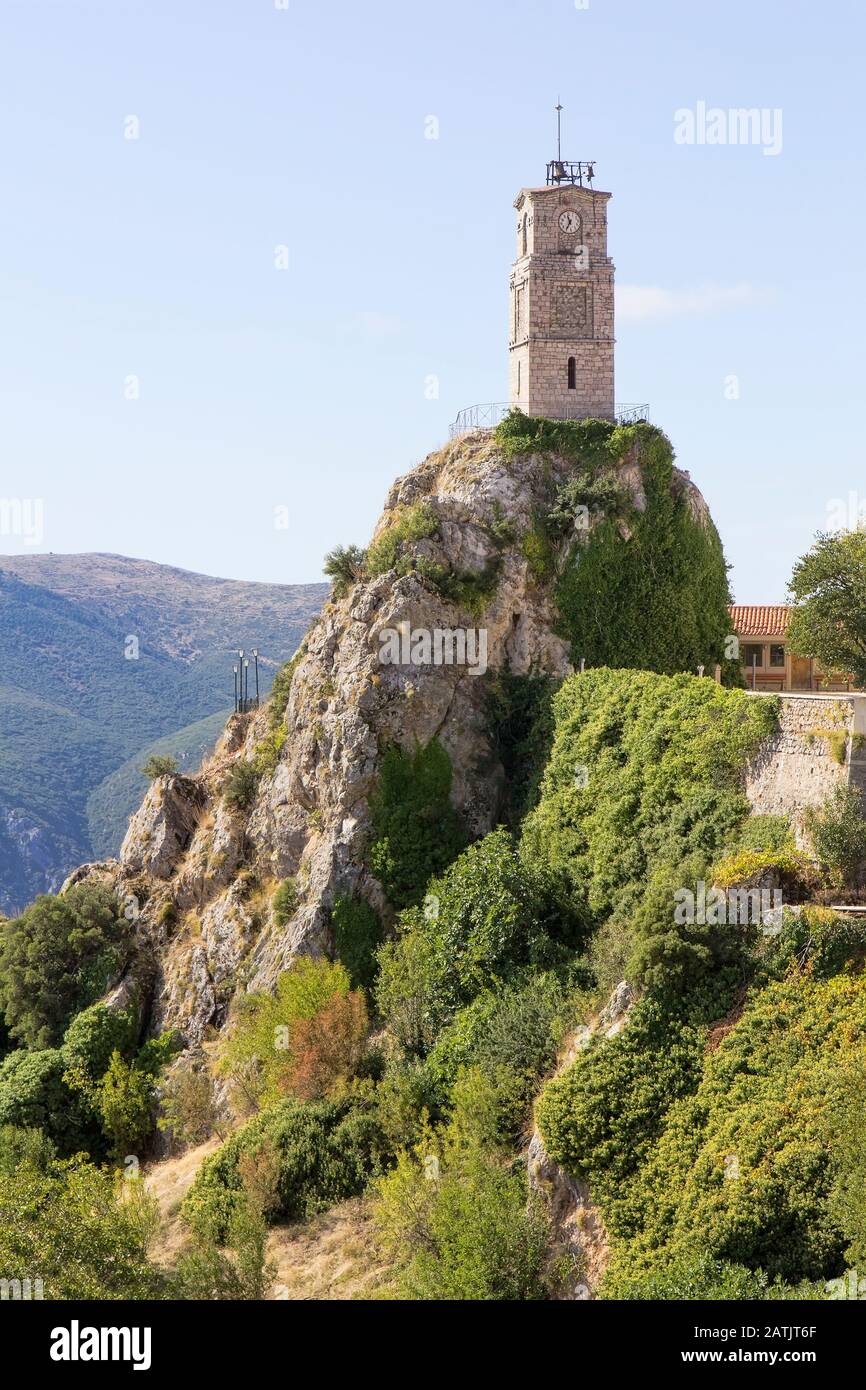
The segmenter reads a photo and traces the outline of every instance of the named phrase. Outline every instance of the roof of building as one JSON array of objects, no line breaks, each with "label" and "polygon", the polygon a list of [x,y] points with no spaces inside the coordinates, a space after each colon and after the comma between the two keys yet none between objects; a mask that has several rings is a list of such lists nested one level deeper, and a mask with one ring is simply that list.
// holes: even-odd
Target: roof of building
[{"label": "roof of building", "polygon": [[791,609],[788,605],[733,605],[729,609],[734,629],[739,637],[783,637],[787,630]]}]

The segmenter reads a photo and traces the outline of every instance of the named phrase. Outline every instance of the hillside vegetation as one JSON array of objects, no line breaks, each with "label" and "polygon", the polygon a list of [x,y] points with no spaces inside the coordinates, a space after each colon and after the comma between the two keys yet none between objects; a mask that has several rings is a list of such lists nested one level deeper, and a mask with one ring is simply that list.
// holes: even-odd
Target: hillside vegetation
[{"label": "hillside vegetation", "polygon": [[[0,1095],[0,1259],[9,1277],[44,1268],[48,1295],[260,1299],[281,1286],[296,1297],[298,1268],[331,1297],[343,1272],[358,1297],[419,1300],[818,1298],[866,1253],[866,1166],[863,1155],[866,930],[823,905],[829,892],[858,890],[866,867],[866,827],[856,794],[842,782],[804,827],[752,812],[744,790],[749,761],[773,748],[780,703],[745,693],[738,664],[724,661],[726,573],[720,545],[697,489],[674,467],[669,442],[652,427],[536,421],[513,415],[500,430],[458,439],[395,484],[369,548],[337,547],[327,561],[336,589],[259,713],[231,718],[217,755],[198,776],[157,775],[133,821],[119,864],[90,867],[62,897],[42,896],[0,931],[0,1005],[5,1023]],[[381,629],[484,626],[489,669],[378,660]],[[170,1214],[129,1172],[128,1156],[153,1157],[159,1145],[199,1155]],[[771,913],[758,890],[783,892]]]}]

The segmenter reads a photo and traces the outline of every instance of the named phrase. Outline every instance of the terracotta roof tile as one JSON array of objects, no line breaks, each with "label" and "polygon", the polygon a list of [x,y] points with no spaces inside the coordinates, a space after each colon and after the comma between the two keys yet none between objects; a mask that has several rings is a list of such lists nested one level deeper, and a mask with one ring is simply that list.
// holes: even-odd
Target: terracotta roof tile
[{"label": "terracotta roof tile", "polygon": [[729,609],[734,630],[739,637],[783,637],[787,630],[791,609],[785,605],[733,605]]}]

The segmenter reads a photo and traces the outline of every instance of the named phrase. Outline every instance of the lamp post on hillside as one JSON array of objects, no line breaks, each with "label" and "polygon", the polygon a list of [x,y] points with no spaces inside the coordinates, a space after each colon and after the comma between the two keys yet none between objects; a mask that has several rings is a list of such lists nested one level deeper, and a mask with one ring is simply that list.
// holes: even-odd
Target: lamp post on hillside
[{"label": "lamp post on hillside", "polygon": [[233,665],[234,683],[234,705],[235,713],[238,713],[238,665]]},{"label": "lamp post on hillside", "polygon": [[259,684],[258,661],[258,650],[253,648],[252,655],[254,660],[255,670],[255,699],[256,709],[259,705]]}]

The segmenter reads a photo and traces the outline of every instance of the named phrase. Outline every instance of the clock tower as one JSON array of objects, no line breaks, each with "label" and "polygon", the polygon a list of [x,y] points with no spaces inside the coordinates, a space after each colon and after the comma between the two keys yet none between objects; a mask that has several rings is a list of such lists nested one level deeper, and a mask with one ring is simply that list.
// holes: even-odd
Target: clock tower
[{"label": "clock tower", "polygon": [[614,266],[607,253],[607,204],[611,194],[593,189],[593,164],[565,162],[559,159],[548,163],[546,187],[523,188],[515,199],[517,248],[510,279],[509,403],[528,415],[559,419],[614,418]]}]

